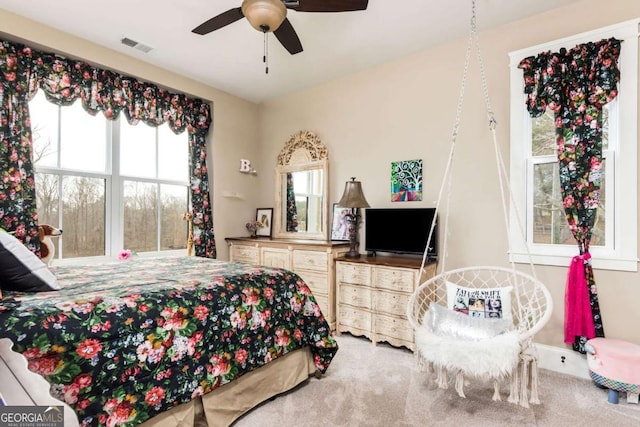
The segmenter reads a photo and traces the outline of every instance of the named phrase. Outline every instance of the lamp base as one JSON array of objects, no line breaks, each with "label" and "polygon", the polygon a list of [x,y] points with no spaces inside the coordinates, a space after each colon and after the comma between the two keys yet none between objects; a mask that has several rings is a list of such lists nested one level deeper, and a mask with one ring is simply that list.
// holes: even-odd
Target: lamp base
[{"label": "lamp base", "polygon": [[346,258],[358,258],[362,255],[357,251],[350,251],[344,254],[345,259]]}]

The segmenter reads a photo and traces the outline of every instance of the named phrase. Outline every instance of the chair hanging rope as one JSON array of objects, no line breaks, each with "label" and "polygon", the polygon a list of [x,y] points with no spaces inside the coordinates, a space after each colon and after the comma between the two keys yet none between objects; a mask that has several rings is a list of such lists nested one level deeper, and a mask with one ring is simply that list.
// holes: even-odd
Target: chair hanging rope
[{"label": "chair hanging rope", "polygon": [[[492,134],[498,177],[506,235],[509,236],[509,219],[508,204],[505,193],[505,188],[509,194],[509,200],[514,200],[509,181],[508,175],[497,140],[496,132],[497,122],[491,104],[487,80],[478,36],[476,12],[476,0],[472,0],[472,10],[469,33],[465,55],[465,59],[454,124],[452,129],[450,150],[435,208],[436,216],[439,211],[445,189],[447,187],[447,195],[445,207],[444,235],[442,253],[443,254],[439,263],[439,271],[446,271],[446,262],[448,246],[449,228],[449,218],[453,171],[456,145],[459,132],[467,80],[471,58],[472,48],[475,47],[478,62],[482,88],[483,98],[487,114],[489,128]],[[428,257],[428,252],[436,223],[432,223],[429,231],[426,248],[423,255],[421,269],[425,267]],[[511,204],[515,213],[515,217],[522,239],[526,242],[524,229],[520,220],[520,215],[515,204]],[[529,249],[525,244],[529,258],[529,263],[533,276],[537,277]],[[511,266],[515,271],[515,264],[512,260]]]}]

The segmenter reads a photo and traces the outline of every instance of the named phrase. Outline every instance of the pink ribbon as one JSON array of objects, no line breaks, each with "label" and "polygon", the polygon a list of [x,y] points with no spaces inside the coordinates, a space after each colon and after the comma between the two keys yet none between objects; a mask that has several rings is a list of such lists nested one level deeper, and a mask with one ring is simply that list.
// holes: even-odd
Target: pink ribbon
[{"label": "pink ribbon", "polygon": [[577,255],[572,259],[567,278],[565,297],[565,331],[564,342],[568,344],[572,344],[577,336],[584,336],[589,339],[595,337],[595,329],[591,307],[587,281],[585,275],[585,262],[591,258],[590,254],[587,252],[582,255]]}]

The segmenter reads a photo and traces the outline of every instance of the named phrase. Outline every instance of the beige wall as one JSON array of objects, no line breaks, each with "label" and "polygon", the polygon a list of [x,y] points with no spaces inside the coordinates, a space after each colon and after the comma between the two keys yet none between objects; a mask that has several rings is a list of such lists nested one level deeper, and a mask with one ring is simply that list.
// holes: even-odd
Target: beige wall
[{"label": "beige wall", "polygon": [[[258,145],[257,123],[258,115],[258,106],[216,89],[109,49],[97,45],[0,9],[0,37],[79,59],[154,83],[173,91],[178,91],[208,100],[213,102],[213,125],[208,138],[208,164],[210,175],[211,195],[214,208],[214,223],[219,259],[228,259],[228,250],[223,238],[233,235],[246,235],[244,226],[246,220],[255,216],[255,206],[252,201],[257,196],[256,177],[239,173],[239,162],[241,158],[255,160],[259,169],[259,161],[255,155]],[[224,197],[225,192],[243,195],[243,199]]]},{"label": "beige wall", "polygon": [[[424,186],[424,201],[404,204],[413,207],[434,207],[448,155],[463,67],[466,38],[436,48],[265,103],[260,108],[260,137],[263,162],[274,166],[277,154],[289,135],[301,129],[314,130],[329,148],[330,162],[330,203],[337,202],[349,177],[354,176],[361,180],[368,202],[375,207],[391,207],[389,188],[390,161],[423,158]],[[481,92],[478,67],[474,56],[468,82],[456,151],[451,195],[449,256],[446,267],[481,265],[508,265],[507,240],[501,206],[494,153]],[[505,161],[509,159],[509,52],[634,18],[640,16],[640,1],[610,0],[604,8],[600,0],[584,0],[573,5],[482,33],[480,39],[492,103],[498,123],[498,138]],[[597,270],[595,272],[606,336],[640,342],[640,309],[640,274]],[[550,345],[563,346],[563,308],[566,268],[540,266],[536,270],[538,276],[550,289],[556,306],[551,321],[535,340]],[[267,206],[273,201],[273,175],[260,178],[261,196],[258,203]]]},{"label": "beige wall", "polygon": [[[179,91],[213,101],[214,125],[209,138],[209,162],[219,259],[229,259],[224,237],[245,234],[244,223],[255,214],[255,208],[273,206],[275,160],[283,144],[291,134],[303,129],[315,131],[330,149],[330,203],[337,202],[349,177],[354,176],[361,180],[368,202],[374,207],[389,207],[389,169],[391,161],[421,158],[424,164],[424,201],[405,205],[419,207],[434,206],[449,151],[466,45],[464,39],[265,103],[258,106],[192,80],[0,10],[0,35],[82,59]],[[447,267],[467,265],[507,265],[507,240],[501,211],[495,164],[478,75],[477,63],[473,62],[466,92],[460,133],[456,150],[453,189],[451,200],[449,255]],[[584,0],[579,3],[480,34],[480,38],[493,106],[498,123],[498,137],[504,157],[508,160],[509,136],[508,52],[634,18],[640,16],[640,2],[610,0],[604,8],[599,0]],[[606,336],[640,342],[639,314],[640,280],[639,274],[596,270]],[[566,268],[538,267],[537,274],[552,292],[556,308],[549,324],[537,337],[537,341],[562,347],[563,301]],[[240,157],[251,159],[259,175],[242,175],[238,171]],[[240,194],[242,198],[223,197],[225,192]]]}]

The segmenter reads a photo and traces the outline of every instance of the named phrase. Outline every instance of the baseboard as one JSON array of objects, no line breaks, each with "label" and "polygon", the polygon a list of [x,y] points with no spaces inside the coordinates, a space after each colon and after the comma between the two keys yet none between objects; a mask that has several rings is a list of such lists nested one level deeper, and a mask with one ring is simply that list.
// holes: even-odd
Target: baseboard
[{"label": "baseboard", "polygon": [[541,368],[585,379],[590,379],[588,366],[586,356],[567,348],[562,348],[536,343],[534,346],[538,355],[538,366]]}]

